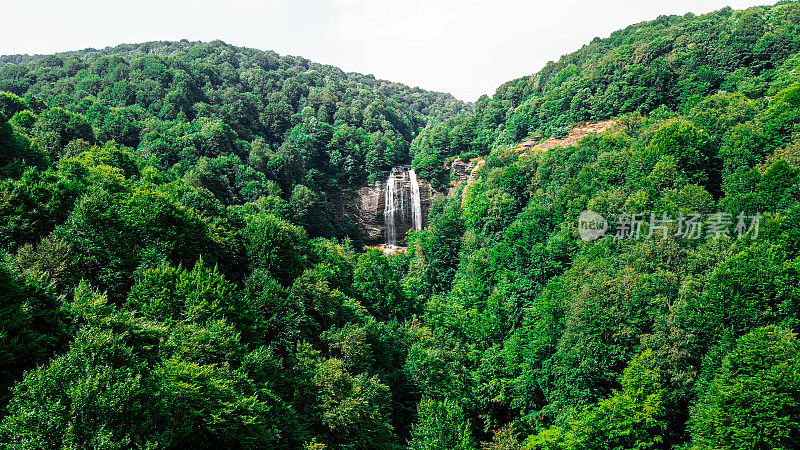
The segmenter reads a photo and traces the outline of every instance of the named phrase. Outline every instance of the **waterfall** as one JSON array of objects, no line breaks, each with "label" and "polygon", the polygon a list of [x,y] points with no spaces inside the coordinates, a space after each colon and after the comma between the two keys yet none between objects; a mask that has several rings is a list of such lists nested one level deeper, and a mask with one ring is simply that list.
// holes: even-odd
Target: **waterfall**
[{"label": "waterfall", "polygon": [[396,233],[395,218],[396,212],[395,199],[397,191],[397,183],[395,170],[393,168],[392,170],[386,184],[384,215],[386,245],[392,247],[396,246]]},{"label": "waterfall", "polygon": [[396,178],[395,185],[397,194],[399,194],[399,205],[396,210],[396,214],[400,216],[395,218],[398,225],[407,224],[406,215],[406,192],[405,187],[403,181],[403,172],[401,168],[399,173],[400,177]]},{"label": "waterfall", "polygon": [[385,230],[385,245],[390,248],[395,248],[398,244],[398,233],[401,241],[408,230],[421,230],[423,224],[422,215],[421,198],[419,184],[414,170],[407,166],[397,166],[391,170],[385,186],[384,220]]},{"label": "waterfall", "polygon": [[409,170],[409,176],[411,188],[412,214],[413,230],[422,230],[422,214],[420,192],[416,174],[413,168]]}]

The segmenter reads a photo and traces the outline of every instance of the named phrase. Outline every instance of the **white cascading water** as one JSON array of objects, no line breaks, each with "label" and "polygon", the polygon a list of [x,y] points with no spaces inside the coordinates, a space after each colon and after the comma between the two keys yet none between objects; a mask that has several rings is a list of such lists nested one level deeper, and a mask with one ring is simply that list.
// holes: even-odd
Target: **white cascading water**
[{"label": "white cascading water", "polygon": [[392,170],[386,184],[385,200],[384,215],[385,229],[386,245],[392,247],[396,246],[396,238],[395,215],[396,210],[395,201],[395,196],[397,188],[395,169]]},{"label": "white cascading water", "polygon": [[[386,183],[385,194],[384,217],[386,246],[392,248],[396,247],[398,242],[397,235],[397,229],[402,225],[404,230],[409,224],[412,230],[422,230],[422,214],[420,190],[415,171],[407,167],[400,166],[392,169]],[[410,190],[410,202],[406,199]]]},{"label": "white cascading water", "polygon": [[412,214],[413,228],[415,230],[422,230],[422,214],[420,193],[419,184],[418,185],[416,174],[413,168],[409,170],[409,176],[411,187]]},{"label": "white cascading water", "polygon": [[399,198],[399,204],[396,210],[396,214],[395,221],[397,225],[403,225],[407,223],[406,218],[407,218],[406,211],[406,190],[404,184],[403,168],[399,168],[399,175],[396,179],[395,183],[396,193],[395,195]]}]

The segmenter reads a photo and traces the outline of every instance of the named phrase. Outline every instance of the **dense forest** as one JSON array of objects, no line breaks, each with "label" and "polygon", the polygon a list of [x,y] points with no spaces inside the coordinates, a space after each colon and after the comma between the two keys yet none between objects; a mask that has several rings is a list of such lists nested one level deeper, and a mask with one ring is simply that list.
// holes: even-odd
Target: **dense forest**
[{"label": "dense forest", "polygon": [[[158,42],[44,56],[0,56],[0,447],[17,448],[593,449],[722,448],[800,448],[800,168],[800,3],[782,2],[774,6],[663,17],[614,32],[470,105],[449,97],[293,58],[214,42]],[[448,164],[455,158],[484,160],[472,179],[431,205],[427,227],[408,236],[408,253],[389,254],[363,247],[357,226],[330,206],[338,192],[356,189],[398,164],[411,164],[440,191],[452,182]],[[566,147],[520,149],[517,142],[563,136],[577,124],[612,119],[614,126]],[[615,223],[605,236],[583,239],[578,221],[586,209]],[[619,225],[623,217],[646,218],[634,234]],[[685,232],[686,217],[700,217],[695,236]]]}]

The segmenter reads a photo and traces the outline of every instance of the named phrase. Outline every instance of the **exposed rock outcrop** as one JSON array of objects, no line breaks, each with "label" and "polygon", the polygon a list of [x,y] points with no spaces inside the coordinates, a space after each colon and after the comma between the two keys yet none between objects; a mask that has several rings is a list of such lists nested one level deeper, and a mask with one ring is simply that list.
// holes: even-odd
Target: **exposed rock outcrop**
[{"label": "exposed rock outcrop", "polygon": [[383,215],[385,200],[385,182],[377,181],[371,186],[366,186],[359,189],[355,204],[355,216],[360,227],[364,235],[365,242],[370,245],[375,245],[383,243],[385,229]]},{"label": "exposed rock outcrop", "polygon": [[558,147],[566,147],[579,144],[578,143],[584,138],[591,133],[595,133],[599,134],[609,129],[619,122],[616,120],[608,120],[599,122],[578,125],[571,129],[565,138],[561,139],[552,137],[544,141],[540,141],[533,139],[527,139],[521,142],[514,147],[515,153],[523,153],[530,150],[537,151],[541,151]]},{"label": "exposed rock outcrop", "polygon": [[466,163],[458,157],[444,164],[446,169],[450,172],[450,183],[446,196],[449,197],[456,195],[463,185],[468,185],[473,182],[477,173],[481,170],[485,163],[484,159],[479,157],[470,159],[469,163]]}]

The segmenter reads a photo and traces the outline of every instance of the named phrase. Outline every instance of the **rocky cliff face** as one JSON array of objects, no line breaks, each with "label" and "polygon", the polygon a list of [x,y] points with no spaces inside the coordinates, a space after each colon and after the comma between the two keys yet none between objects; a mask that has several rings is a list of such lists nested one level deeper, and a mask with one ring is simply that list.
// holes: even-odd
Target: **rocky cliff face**
[{"label": "rocky cliff face", "polygon": [[483,168],[485,162],[482,157],[472,158],[469,162],[465,162],[457,156],[455,159],[446,163],[445,167],[449,172],[451,180],[446,194],[441,194],[451,197],[458,193],[462,186],[468,185],[474,181],[476,173]]},{"label": "rocky cliff face", "polygon": [[[388,173],[381,179],[370,185],[361,187],[357,192],[353,201],[350,215],[356,219],[364,234],[365,244],[370,245],[380,245],[386,243],[386,234],[384,213],[386,202],[386,185]],[[423,227],[427,225],[427,217],[434,194],[430,184],[426,180],[418,179]],[[396,225],[396,231],[399,243],[403,242],[402,238],[412,228],[410,215],[406,220],[398,221]],[[406,190],[405,199],[411,199],[411,188],[408,176],[401,178],[401,189]],[[411,207],[409,203],[408,208],[407,214],[411,214]]]},{"label": "rocky cliff face", "polygon": [[[353,192],[341,193],[335,202],[337,206],[336,211],[339,215],[347,215],[356,220],[363,234],[365,244],[369,246],[380,246],[386,243],[387,236],[385,222],[384,211],[386,207],[386,186],[390,172],[386,172],[380,179]],[[457,195],[461,187],[470,183],[474,178],[476,172],[482,168],[483,160],[479,157],[466,162],[456,158],[446,163],[445,168],[449,171],[451,181],[447,191],[441,192],[434,190],[428,181],[421,178],[417,179],[419,188],[423,227],[427,226],[430,207],[432,202],[437,198]],[[400,245],[404,245],[403,238],[412,227],[410,215],[406,220],[396,223],[396,234]],[[406,192],[404,196],[407,200],[411,198],[410,178],[406,175],[401,178],[401,184],[406,183],[402,187]],[[411,215],[411,209],[409,204],[407,213]]]},{"label": "rocky cliff face", "polygon": [[364,235],[364,239],[367,245],[379,245],[385,241],[384,235],[385,229],[383,215],[385,200],[385,181],[377,181],[371,186],[364,186],[358,190],[355,205],[355,216],[360,227]]}]

